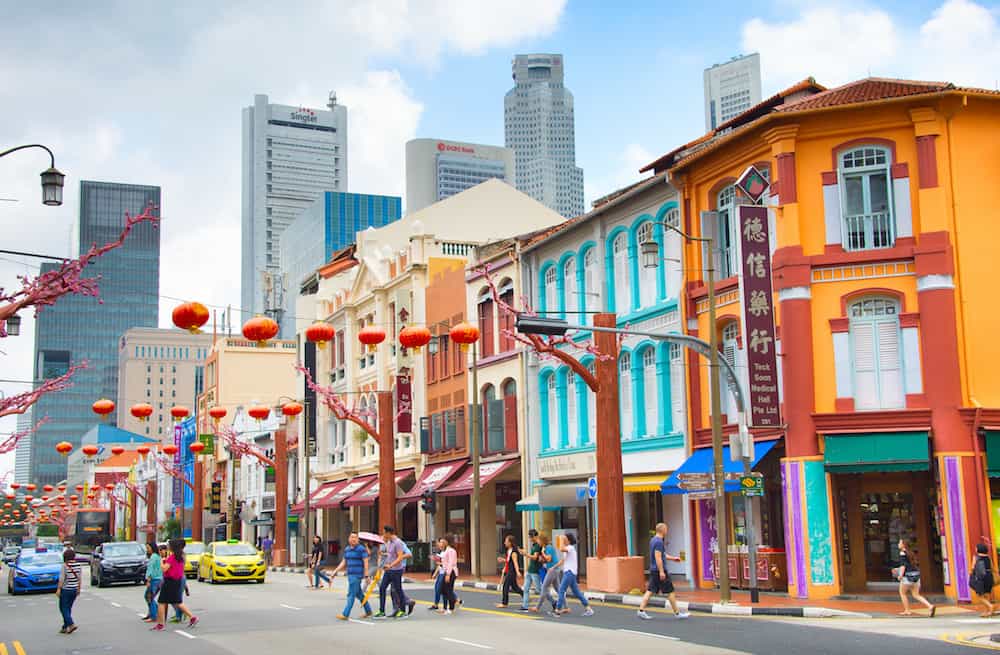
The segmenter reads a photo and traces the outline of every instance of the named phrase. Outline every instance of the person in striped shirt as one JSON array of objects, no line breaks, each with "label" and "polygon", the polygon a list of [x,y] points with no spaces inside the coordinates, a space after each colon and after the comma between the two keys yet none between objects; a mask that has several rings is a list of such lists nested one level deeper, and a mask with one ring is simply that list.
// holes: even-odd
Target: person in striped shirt
[{"label": "person in striped shirt", "polygon": [[72,548],[66,548],[63,553],[63,564],[56,590],[56,594],[59,599],[59,609],[63,619],[63,625],[59,633],[70,634],[76,631],[78,626],[74,623],[71,612],[74,603],[79,594],[81,582],[81,568],[79,563],[75,561],[76,553]]}]

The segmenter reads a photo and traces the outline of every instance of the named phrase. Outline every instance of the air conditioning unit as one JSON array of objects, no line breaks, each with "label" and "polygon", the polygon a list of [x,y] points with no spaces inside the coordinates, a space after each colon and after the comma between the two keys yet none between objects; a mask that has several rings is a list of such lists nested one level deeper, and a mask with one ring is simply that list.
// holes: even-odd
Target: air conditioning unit
[{"label": "air conditioning unit", "polygon": [[276,504],[275,495],[263,495],[261,503],[261,511],[264,512],[275,511]]}]

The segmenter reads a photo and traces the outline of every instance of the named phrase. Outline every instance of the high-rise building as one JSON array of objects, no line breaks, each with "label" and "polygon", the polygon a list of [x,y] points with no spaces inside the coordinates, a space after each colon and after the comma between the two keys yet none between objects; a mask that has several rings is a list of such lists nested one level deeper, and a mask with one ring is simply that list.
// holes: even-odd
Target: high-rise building
[{"label": "high-rise building", "polygon": [[515,161],[516,188],[565,217],[572,217],[584,213],[584,194],[583,171],[575,162],[574,107],[573,94],[564,87],[563,56],[556,54],[530,54],[515,56],[512,66],[515,85],[505,96],[505,145],[514,151]]},{"label": "high-rise building", "polygon": [[379,228],[402,217],[402,202],[401,197],[328,191],[323,194],[298,216],[283,234],[281,253],[282,268],[280,279],[284,285],[279,288],[276,279],[270,289],[275,305],[284,309],[279,321],[282,339],[294,339],[297,333],[294,307],[301,283],[312,273],[329,261],[333,253],[354,242],[357,233],[368,228]]},{"label": "high-rise building", "polygon": [[761,83],[760,57],[757,52],[749,55],[733,57],[730,61],[705,69],[704,76],[705,131],[711,131],[721,124],[761,102],[762,98]]},{"label": "high-rise building", "polygon": [[[15,458],[14,481],[23,484],[30,482],[30,466],[31,450],[33,435],[29,434],[18,441],[15,451]],[[30,429],[33,424],[33,418],[31,408],[26,412],[18,416],[16,424],[16,431],[20,433]]]},{"label": "high-rise building", "polygon": [[242,158],[242,251],[241,306],[244,318],[276,308],[265,304],[265,283],[281,272],[280,241],[282,234],[295,218],[325,191],[346,191],[348,187],[347,142],[347,108],[337,103],[335,94],[331,92],[327,110],[315,109],[269,103],[267,95],[255,95],[254,105],[243,109]]},{"label": "high-rise building", "polygon": [[[119,381],[118,386],[118,427],[136,433],[158,439],[172,438],[173,430],[170,408],[177,404],[193,410],[197,396],[204,390],[204,364],[212,345],[212,334],[193,334],[178,329],[135,328],[126,331],[120,340],[118,352]],[[138,402],[151,404],[155,412],[147,420],[141,421],[130,414],[130,407]]]},{"label": "high-rise building", "polygon": [[[155,327],[158,323],[160,229],[146,221],[136,225],[121,246],[96,259],[85,271],[87,277],[100,277],[100,298],[78,295],[63,296],[53,305],[42,310],[36,319],[34,380],[47,379],[63,374],[71,364],[87,362],[88,368],[76,372],[68,389],[44,396],[32,407],[35,420],[46,416],[50,419],[33,435],[30,474],[33,483],[54,483],[66,478],[66,460],[53,450],[56,443],[65,440],[75,444],[99,419],[91,410],[92,403],[102,397],[116,400],[118,393],[118,347],[123,334],[132,327]],[[101,245],[116,240],[125,224],[125,213],[139,214],[151,203],[161,212],[160,187],[104,182],[83,181],[80,186],[79,241],[81,254],[95,244]],[[119,407],[106,420],[112,425],[123,408]],[[42,264],[42,271],[52,270],[59,264]]]},{"label": "high-rise building", "polygon": [[500,179],[511,185],[515,185],[514,154],[510,148],[429,138],[412,139],[406,143],[406,207],[408,213],[419,210],[489,179]]}]

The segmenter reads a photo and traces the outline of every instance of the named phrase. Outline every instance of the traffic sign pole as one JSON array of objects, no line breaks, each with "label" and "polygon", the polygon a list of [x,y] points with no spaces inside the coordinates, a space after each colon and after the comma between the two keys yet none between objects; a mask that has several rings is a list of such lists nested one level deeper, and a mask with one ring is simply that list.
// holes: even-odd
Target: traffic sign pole
[{"label": "traffic sign pole", "polygon": [[[750,595],[751,603],[759,603],[759,597],[757,563],[757,548],[754,516],[757,504],[756,496],[744,496],[744,505],[746,520],[747,543],[750,574]],[[742,448],[743,474],[748,477],[752,475],[752,467],[750,454],[752,450],[752,436],[747,425],[746,414],[740,416],[739,425],[739,430]]]}]

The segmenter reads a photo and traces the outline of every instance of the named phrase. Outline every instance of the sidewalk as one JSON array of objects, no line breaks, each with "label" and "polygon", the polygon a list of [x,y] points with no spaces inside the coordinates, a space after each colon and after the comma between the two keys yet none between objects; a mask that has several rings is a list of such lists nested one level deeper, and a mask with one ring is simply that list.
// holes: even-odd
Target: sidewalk
[{"label": "sidewalk", "polygon": [[[779,616],[809,618],[831,618],[838,617],[861,618],[878,618],[896,615],[897,611],[901,611],[898,596],[887,594],[885,600],[818,600],[814,601],[792,598],[784,593],[760,592],[760,603],[751,605],[749,591],[732,590],[731,603],[726,605],[719,604],[719,590],[691,589],[687,583],[675,582],[679,608],[683,611],[738,616]],[[619,604],[638,606],[641,600],[641,594],[612,594],[586,590],[585,579],[581,579],[581,587],[588,599]],[[481,583],[471,580],[458,580],[456,587],[472,588],[499,591],[500,576],[484,576]],[[938,614],[963,614],[970,611],[950,604],[938,606]],[[669,607],[663,596],[653,596],[648,606],[660,608]]]}]

